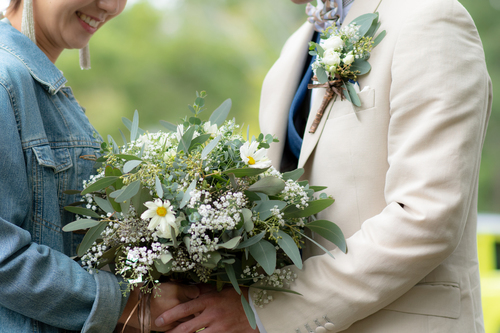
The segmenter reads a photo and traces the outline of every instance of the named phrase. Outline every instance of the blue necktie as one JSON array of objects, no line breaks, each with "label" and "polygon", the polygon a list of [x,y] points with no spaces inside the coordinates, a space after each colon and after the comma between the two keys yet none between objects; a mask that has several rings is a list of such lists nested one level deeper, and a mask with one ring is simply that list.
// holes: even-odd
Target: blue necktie
[{"label": "blue necktie", "polygon": [[[296,124],[297,119],[300,115],[300,110],[304,110],[301,107],[308,93],[308,85],[312,77],[313,72],[311,66],[311,64],[316,60],[316,56],[312,57],[312,58],[298,87],[290,108],[288,120],[287,145],[289,149],[298,161],[303,140],[303,133],[300,133],[297,131]],[[314,37],[313,35],[313,39],[319,44],[320,34],[316,32]],[[309,106],[306,106],[307,110],[309,109]]]}]

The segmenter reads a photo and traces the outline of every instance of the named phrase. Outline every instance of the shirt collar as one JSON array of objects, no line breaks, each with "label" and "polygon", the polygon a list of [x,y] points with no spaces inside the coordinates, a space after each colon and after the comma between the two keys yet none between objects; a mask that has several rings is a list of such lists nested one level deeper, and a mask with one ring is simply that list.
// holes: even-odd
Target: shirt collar
[{"label": "shirt collar", "polygon": [[11,54],[24,64],[29,71],[34,80],[38,81],[50,94],[56,94],[64,85],[67,81],[64,77],[62,73],[48,58],[32,41],[10,25],[2,20],[0,23],[0,48]]}]

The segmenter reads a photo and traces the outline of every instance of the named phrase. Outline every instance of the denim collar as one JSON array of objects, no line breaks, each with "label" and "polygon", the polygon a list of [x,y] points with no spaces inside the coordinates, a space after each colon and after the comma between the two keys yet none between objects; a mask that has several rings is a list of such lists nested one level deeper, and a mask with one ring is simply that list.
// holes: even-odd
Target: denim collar
[{"label": "denim collar", "polygon": [[67,81],[61,72],[35,44],[28,38],[22,34],[16,29],[6,22],[0,22],[0,48],[11,54],[24,64],[29,71],[34,80],[38,81],[50,94],[56,94],[64,85]]}]

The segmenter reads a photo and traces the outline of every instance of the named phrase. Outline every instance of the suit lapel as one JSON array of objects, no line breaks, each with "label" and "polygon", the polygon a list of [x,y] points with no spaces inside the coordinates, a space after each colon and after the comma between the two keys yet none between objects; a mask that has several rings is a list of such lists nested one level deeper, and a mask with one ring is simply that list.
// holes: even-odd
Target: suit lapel
[{"label": "suit lapel", "polygon": [[[326,90],[320,87],[321,91],[318,91],[312,103],[311,111],[309,115],[300,156],[299,158],[298,167],[303,168],[317,144],[322,133],[330,112],[334,106],[337,97],[329,104],[315,133],[313,134],[309,133],[309,128],[310,128],[323,99]],[[366,13],[373,13],[378,7],[382,0],[355,0],[344,21],[344,23],[349,23],[354,19]]]},{"label": "suit lapel", "polygon": [[308,44],[311,40],[314,30],[312,24],[307,22],[292,35],[285,45],[283,49],[280,57],[273,66],[265,78],[262,91],[259,115],[260,119],[260,128],[262,133],[275,135],[280,141],[271,145],[267,155],[273,161],[273,165],[278,169],[282,158],[287,131],[287,121],[291,103],[296,92],[307,57],[308,53]]}]

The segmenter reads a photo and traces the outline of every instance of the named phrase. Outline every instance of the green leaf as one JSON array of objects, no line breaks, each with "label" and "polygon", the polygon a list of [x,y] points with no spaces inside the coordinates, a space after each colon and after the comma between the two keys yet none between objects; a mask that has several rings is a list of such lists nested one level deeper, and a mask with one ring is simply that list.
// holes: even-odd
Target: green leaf
[{"label": "green leaf", "polygon": [[322,211],[334,203],[334,199],[328,198],[326,199],[322,199],[311,201],[308,206],[303,209],[298,208],[294,205],[290,205],[283,210],[284,218],[295,218],[308,217],[316,214]]},{"label": "green leaf", "polygon": [[201,145],[205,143],[211,136],[211,134],[202,134],[192,140],[191,143],[189,150],[190,151],[197,145]]},{"label": "green leaf", "polygon": [[366,74],[371,70],[371,66],[368,61],[361,59],[356,59],[351,65],[350,70],[353,71],[357,71],[361,72],[356,75],[362,75]]},{"label": "green leaf", "polygon": [[125,146],[126,144],[127,146],[128,142],[126,138],[125,135],[121,129],[118,129],[120,134],[122,138],[122,140]]},{"label": "green leaf", "polygon": [[294,240],[288,234],[281,230],[279,230],[277,235],[281,237],[282,238],[278,239],[278,244],[293,262],[297,268],[302,269],[303,265],[301,255],[299,250]]},{"label": "green leaf", "polygon": [[137,194],[131,198],[131,202],[136,211],[137,216],[140,216],[143,212],[147,210],[147,207],[143,204],[148,201],[152,201],[153,199],[148,188],[144,187],[141,186],[141,188]]},{"label": "green leaf", "polygon": [[373,37],[378,29],[379,29],[381,25],[380,21],[379,23],[377,18],[376,20],[373,21],[371,26],[370,28],[365,35],[365,37]]},{"label": "green leaf", "polygon": [[310,186],[309,189],[314,190],[312,191],[316,192],[322,191],[328,188],[325,186]]},{"label": "green leaf", "polygon": [[236,248],[237,249],[242,249],[247,248],[257,243],[261,240],[262,240],[266,233],[265,231],[264,231],[259,234],[252,237],[240,243]]},{"label": "green leaf", "polygon": [[74,195],[79,194],[82,192],[78,190],[67,190],[62,192],[67,195]]},{"label": "green leaf", "polygon": [[218,263],[221,259],[222,257],[220,253],[216,251],[212,251],[214,252],[208,252],[207,254],[211,255],[210,256],[207,260],[206,262],[202,262],[202,265],[205,267],[212,269],[216,268]]},{"label": "green leaf", "polygon": [[283,288],[269,286],[265,286],[257,284],[253,284],[255,285],[252,285],[252,288],[267,290],[276,291],[282,292],[289,293],[301,296],[303,296],[303,295],[295,291]]},{"label": "green leaf", "polygon": [[233,266],[229,265],[225,265],[225,269],[228,276],[234,288],[238,294],[241,294],[241,290],[239,286]]},{"label": "green leaf", "polygon": [[350,23],[354,23],[360,26],[358,32],[360,36],[365,36],[365,35],[371,27],[374,20],[378,19],[378,14],[372,13],[368,13],[362,15],[357,18],[356,18]]},{"label": "green leaf", "polygon": [[213,112],[209,119],[209,120],[212,125],[215,124],[219,127],[223,124],[227,117],[230,111],[232,106],[232,102],[231,99],[227,99]]},{"label": "green leaf", "polygon": [[357,94],[353,84],[351,82],[347,82],[344,86],[348,87],[347,88],[348,93],[350,97],[350,101],[356,106],[361,106],[361,102],[358,95]]},{"label": "green leaf", "polygon": [[340,228],[334,223],[330,221],[324,220],[317,220],[304,225],[309,229],[314,232],[328,240],[337,246],[342,252],[346,253],[347,249],[345,238]]},{"label": "green leaf", "polygon": [[[285,208],[287,204],[283,201],[275,200],[264,200],[259,202],[255,202],[258,204],[253,208],[259,215],[260,220],[264,221],[272,215],[271,209],[275,207],[276,206],[281,210]],[[296,206],[292,205],[290,205],[294,207]]]},{"label": "green leaf", "polygon": [[177,126],[169,122],[163,120],[159,120],[160,124],[165,127],[168,131],[175,132],[173,133],[177,132]]},{"label": "green leaf", "polygon": [[65,232],[69,232],[79,230],[83,230],[91,228],[101,223],[101,222],[95,220],[89,219],[81,219],[76,221],[75,221],[68,224],[61,229]]},{"label": "green leaf", "polygon": [[219,135],[211,141],[210,142],[203,150],[201,155],[201,159],[204,160],[209,154],[217,145],[219,142],[221,138],[221,136]]},{"label": "green leaf", "polygon": [[98,196],[94,196],[94,200],[101,209],[107,213],[114,213],[115,211],[115,210],[110,202],[110,201],[107,200],[99,197]]},{"label": "green leaf", "polygon": [[[122,117],[122,121],[128,130],[131,131],[132,125],[132,121],[124,117]],[[143,129],[139,128],[138,127],[137,131],[139,135],[141,135],[145,134],[145,131]]]},{"label": "green leaf", "polygon": [[285,186],[285,182],[277,177],[272,176],[268,176],[261,179],[249,187],[248,190],[256,192],[264,193],[268,195],[275,195],[279,193],[284,190]]},{"label": "green leaf", "polygon": [[98,191],[107,187],[115,183],[119,177],[118,177],[112,176],[114,177],[105,177],[98,180],[94,183],[81,192],[82,196],[89,193]]},{"label": "green leaf", "polygon": [[135,141],[137,137],[138,132],[139,120],[139,115],[137,110],[135,110],[133,118],[132,125],[130,131],[130,141]]},{"label": "green leaf", "polygon": [[329,251],[324,247],[314,240],[303,233],[298,232],[300,233],[299,234],[310,241],[321,249],[327,254],[333,258],[334,259],[335,259],[333,255],[332,255],[330,251]]},{"label": "green leaf", "polygon": [[141,187],[141,183],[140,180],[137,180],[124,187],[121,189],[121,193],[115,198],[115,201],[119,203],[127,200],[130,199],[138,193]]},{"label": "green leaf", "polygon": [[159,178],[157,177],[159,176],[155,176],[155,187],[157,194],[159,198],[163,198],[163,194],[164,194],[163,188]]},{"label": "green leaf", "polygon": [[63,208],[65,209],[65,210],[75,214],[97,218],[101,218],[100,214],[99,216],[95,211],[83,207],[67,206]]},{"label": "green leaf", "polygon": [[194,180],[193,180],[188,188],[184,194],[184,195],[179,207],[181,209],[185,207],[189,201],[191,197],[190,191],[191,192],[195,189],[197,181],[196,179]]},{"label": "green leaf", "polygon": [[170,272],[172,267],[172,263],[173,262],[169,261],[166,263],[162,263],[164,262],[159,259],[155,259],[154,262],[155,267],[158,272],[162,274],[166,274]]},{"label": "green leaf", "polygon": [[268,275],[272,275],[276,267],[276,255],[277,255],[275,247],[269,242],[263,239],[257,243],[249,247],[250,253],[255,260],[261,265],[264,270]]},{"label": "green leaf", "polygon": [[327,72],[323,69],[321,68],[317,68],[316,73],[316,75],[318,79],[319,83],[323,84],[328,82],[328,76]]},{"label": "green leaf", "polygon": [[187,155],[188,154],[192,139],[195,131],[195,127],[193,126],[192,126],[184,133],[179,143],[179,145],[177,151],[178,153],[182,151]]},{"label": "green leaf", "polygon": [[262,200],[260,196],[257,193],[246,190],[245,189],[244,193],[248,200],[253,201],[257,201]]},{"label": "green leaf", "polygon": [[252,220],[252,211],[246,208],[244,208],[243,207],[242,212],[244,223],[244,228],[246,232],[250,232],[254,228],[254,224]]},{"label": "green leaf", "polygon": [[374,42],[373,47],[377,46],[385,37],[386,36],[386,32],[385,30],[383,31],[378,35],[377,36],[373,41]]},{"label": "green leaf", "polygon": [[202,120],[196,117],[190,117],[189,119],[189,123],[196,125],[200,125],[202,121],[200,121]]},{"label": "green leaf", "polygon": [[101,234],[106,228],[108,224],[109,223],[103,222],[102,222],[97,225],[93,227],[87,232],[82,241],[82,242],[78,248],[77,253],[78,257],[82,257],[92,245],[101,235]]},{"label": "green leaf", "polygon": [[226,174],[232,173],[237,177],[239,178],[249,176],[255,176],[260,174],[266,171],[269,168],[262,168],[264,169],[256,168],[241,168],[237,169],[232,169],[222,172],[222,174]]},{"label": "green leaf", "polygon": [[221,244],[217,244],[215,248],[217,249],[221,248],[230,249],[234,249],[239,243],[241,239],[241,236],[238,236],[226,242]]},{"label": "green leaf", "polygon": [[125,173],[125,174],[130,172],[138,166],[144,162],[141,160],[131,160],[127,162],[126,162],[123,167],[123,173]]},{"label": "green leaf", "polygon": [[134,155],[122,154],[114,154],[114,156],[122,159],[130,161],[131,160],[138,160],[142,161],[142,159]]},{"label": "green leaf", "polygon": [[319,56],[319,57],[323,58],[324,54],[324,50],[321,46],[320,44],[315,43],[317,53]]},{"label": "green leaf", "polygon": [[292,171],[286,172],[282,174],[283,178],[285,181],[290,179],[291,180],[296,181],[304,174],[304,170],[303,168],[299,168]]},{"label": "green leaf", "polygon": [[241,299],[242,305],[248,320],[251,327],[251,328],[255,330],[257,326],[255,315],[247,300],[245,299],[244,295],[241,295]]}]

